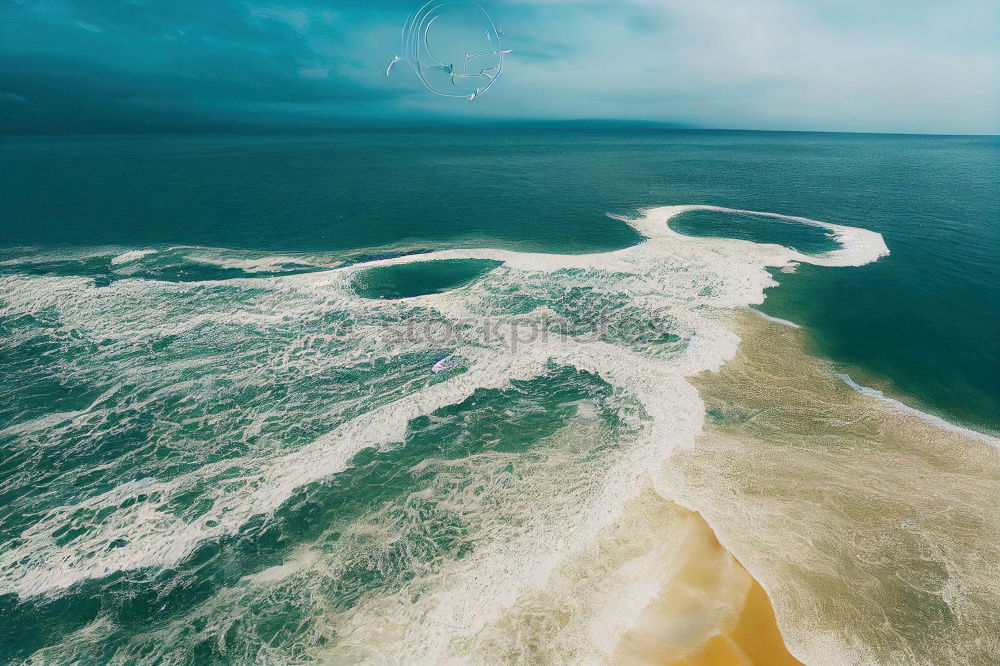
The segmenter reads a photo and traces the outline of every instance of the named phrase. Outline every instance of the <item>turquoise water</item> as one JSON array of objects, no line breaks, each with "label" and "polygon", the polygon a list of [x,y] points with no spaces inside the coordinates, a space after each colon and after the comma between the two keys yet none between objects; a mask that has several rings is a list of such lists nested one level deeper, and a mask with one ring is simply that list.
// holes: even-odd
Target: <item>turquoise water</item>
[{"label": "turquoise water", "polygon": [[[403,617],[419,627],[447,597],[456,607],[481,596],[483,618],[511,580],[588,532],[633,491],[630,479],[663,461],[665,441],[682,440],[698,415],[680,377],[714,365],[726,339],[706,313],[753,301],[769,270],[779,282],[760,309],[805,326],[824,354],[853,376],[954,421],[985,429],[1000,428],[1000,198],[997,138],[710,132],[484,130],[446,132],[357,132],[305,137],[0,138],[0,516],[0,625],[0,660],[225,662],[374,658],[368,636],[379,635],[384,655],[405,654],[414,647],[378,618]],[[783,265],[748,243],[710,251],[607,216],[683,203],[792,215],[881,233],[890,255],[864,254],[863,266]],[[670,220],[675,233],[781,244],[819,258],[842,245],[828,228],[739,212],[694,209]],[[421,645],[458,645],[433,622]],[[484,573],[486,587],[463,588],[471,566]],[[591,347],[555,340],[556,330],[590,338]],[[614,253],[644,242],[651,253]],[[499,248],[499,254],[463,252],[459,248]],[[435,261],[399,264],[408,255]]]},{"label": "turquoise water", "polygon": [[497,266],[502,262],[479,260],[443,260],[434,262],[406,264],[372,269],[360,272],[355,281],[355,290],[361,295],[367,298],[382,298],[399,299],[447,291],[461,286],[470,282],[483,273]]},{"label": "turquoise water", "polygon": [[[880,231],[893,253],[887,260],[852,271],[809,270],[780,278],[795,288],[774,291],[764,310],[806,325],[818,339],[820,352],[956,421],[992,428],[1000,427],[1000,305],[998,142],[997,138],[684,131],[509,131],[363,132],[298,138],[206,137],[3,139],[0,162],[3,172],[0,247],[74,248],[106,245],[149,248],[189,245],[281,253],[328,252],[341,260],[358,248],[422,249],[468,245],[580,253],[624,247],[638,241],[634,232],[603,214],[628,213],[643,206],[694,203],[785,213]],[[166,265],[108,270],[108,256],[61,263],[43,259],[18,266],[17,271],[86,273],[100,280],[133,273],[155,279],[213,279],[240,276],[242,271],[157,258]],[[802,227],[779,223],[759,227],[764,241],[802,242]],[[741,226],[742,220],[719,229],[726,236]],[[3,258],[26,255],[28,250],[7,250]]]},{"label": "turquoise water", "polygon": [[818,254],[836,249],[839,245],[823,228],[807,226],[792,220],[750,214],[696,210],[682,214],[670,222],[671,228],[680,233],[700,237],[717,237],[741,239],[759,243],[775,243],[796,249],[809,254]]}]

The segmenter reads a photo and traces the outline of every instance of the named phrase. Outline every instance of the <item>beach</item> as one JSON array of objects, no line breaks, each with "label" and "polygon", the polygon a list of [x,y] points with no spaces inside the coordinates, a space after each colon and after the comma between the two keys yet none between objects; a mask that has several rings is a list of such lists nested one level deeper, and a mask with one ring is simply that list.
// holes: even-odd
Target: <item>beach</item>
[{"label": "beach", "polygon": [[801,663],[788,652],[781,635],[770,600],[762,587],[722,547],[705,521],[695,512],[686,512],[682,552],[672,554],[670,571],[656,600],[647,607],[638,621],[622,638],[615,651],[612,663],[630,664],[639,663],[675,666],[746,666],[754,664],[795,665]]},{"label": "beach", "polygon": [[[988,609],[1000,595],[988,562],[996,560],[996,514],[983,508],[996,505],[996,483],[1000,476],[1000,441],[945,424],[890,399],[856,390],[844,381],[825,360],[807,355],[808,333],[746,313],[739,317],[742,343],[738,356],[717,375],[696,378],[703,400],[720,418],[708,425],[700,446],[682,458],[686,502],[704,513],[724,544],[761,580],[774,602],[787,645],[805,664],[843,663],[842,646],[851,646],[853,663],[915,662],[927,657],[936,662],[988,663],[998,649]],[[852,583],[844,586],[845,568]]]}]

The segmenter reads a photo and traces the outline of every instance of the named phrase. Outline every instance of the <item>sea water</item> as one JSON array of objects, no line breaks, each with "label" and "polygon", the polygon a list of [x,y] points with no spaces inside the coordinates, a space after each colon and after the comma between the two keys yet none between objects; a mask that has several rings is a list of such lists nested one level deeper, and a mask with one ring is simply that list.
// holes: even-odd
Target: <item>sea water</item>
[{"label": "sea water", "polygon": [[[684,518],[671,506],[697,509],[766,587],[792,651],[810,663],[920,663],[937,655],[922,636],[989,637],[987,613],[998,597],[974,562],[958,561],[963,543],[973,553],[987,553],[999,419],[996,139],[731,132],[470,130],[355,132],[310,136],[5,138],[0,145],[0,658],[44,661],[608,661],[660,591],[664,563],[685,539]],[[864,512],[839,511],[838,533],[900,545],[865,565],[861,549],[833,552],[829,500],[791,526],[765,517],[796,514],[773,498],[794,496],[761,441],[849,506],[871,500],[871,478],[830,472],[831,453],[867,448],[874,480],[886,460],[924,456],[889,479],[912,492],[881,493],[883,530],[869,535]],[[874,600],[852,619],[809,601],[865,582]],[[926,526],[902,514],[913,493],[928,493],[928,512],[954,512],[953,521]],[[930,600],[907,596],[889,585],[899,575],[947,582]],[[779,378],[814,377],[784,390],[763,359],[778,344],[798,363]],[[792,342],[764,319],[742,319],[750,306],[804,327],[812,335]],[[990,658],[988,638],[952,646],[967,662]],[[890,617],[887,635],[864,633],[870,617]],[[979,470],[955,472],[938,459],[956,455]],[[802,345],[836,365],[813,367]],[[939,618],[896,609],[951,609]]]}]

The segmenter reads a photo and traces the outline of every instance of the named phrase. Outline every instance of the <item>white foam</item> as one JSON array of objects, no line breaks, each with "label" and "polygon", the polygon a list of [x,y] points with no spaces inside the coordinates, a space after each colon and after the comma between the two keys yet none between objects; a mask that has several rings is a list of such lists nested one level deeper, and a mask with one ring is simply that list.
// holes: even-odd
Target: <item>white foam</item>
[{"label": "white foam", "polygon": [[787,320],[769,315],[755,308],[750,308],[750,310],[766,320],[775,323],[792,328],[797,329],[802,328],[797,324]]},{"label": "white foam", "polygon": [[200,263],[217,266],[224,269],[236,269],[247,273],[270,272],[278,272],[289,270],[289,266],[297,267],[322,268],[331,268],[337,266],[340,262],[335,262],[323,264],[316,264],[302,257],[288,256],[271,256],[248,258],[221,257],[204,254],[188,254],[187,259]]},{"label": "white foam", "polygon": [[133,262],[150,255],[158,253],[156,250],[146,249],[148,250],[134,250],[125,252],[116,256],[111,259],[110,264],[114,266],[120,265]]},{"label": "white foam", "polygon": [[958,425],[950,422],[938,416],[919,410],[885,394],[880,390],[858,384],[855,380],[845,373],[837,373],[838,377],[850,387],[861,394],[879,399],[890,405],[895,409],[901,412],[912,415],[943,430],[956,433],[968,438],[982,442],[991,446],[1000,448],[1000,438],[992,435]]},{"label": "white foam", "polygon": [[[659,468],[674,449],[691,445],[702,424],[703,405],[685,376],[718,368],[734,355],[740,340],[725,325],[725,309],[762,303],[765,289],[775,284],[766,269],[803,262],[832,266],[851,266],[873,261],[888,252],[879,234],[791,216],[755,213],[828,228],[842,247],[823,255],[804,255],[788,248],[730,239],[691,238],[671,231],[668,219],[689,210],[745,211],[708,206],[673,206],[644,210],[639,218],[626,220],[646,241],[618,251],[585,255],[561,255],[490,249],[455,249],[372,261],[327,271],[268,278],[249,278],[225,282],[232,287],[250,286],[262,293],[250,304],[191,313],[192,293],[209,283],[174,284],[124,281],[97,293],[63,277],[25,283],[5,293],[6,309],[31,311],[55,306],[72,329],[121,343],[232,326],[279,330],[288,321],[324,321],[314,312],[340,308],[372,321],[343,336],[315,339],[322,346],[337,344],[334,359],[316,358],[322,369],[370,358],[374,336],[383,352],[399,356],[433,349],[428,341],[391,337],[417,311],[433,312],[449,321],[473,320],[482,328],[484,316],[511,320],[497,304],[496,292],[532,296],[543,304],[529,313],[535,324],[552,312],[560,295],[586,288],[587,299],[559,305],[570,318],[574,304],[594,309],[583,314],[588,322],[635,312],[667,311],[674,329],[690,341],[678,351],[649,354],[611,343],[566,336],[519,340],[516,348],[510,343],[519,333],[510,323],[493,341],[458,346],[450,351],[461,356],[469,370],[436,384],[400,393],[398,399],[356,416],[310,444],[290,451],[257,449],[241,459],[211,463],[175,479],[132,481],[73,505],[54,508],[21,535],[22,543],[0,555],[0,591],[26,596],[56,593],[86,579],[139,568],[176,566],[205,541],[236,533],[252,516],[274,513],[297,489],[341,472],[358,451],[403,439],[408,421],[469,398],[478,388],[504,388],[511,380],[538,377],[553,363],[596,373],[620,392],[637,398],[647,417],[644,433],[626,457],[606,470],[597,500],[580,507],[571,531],[557,533],[573,551],[617,519],[648,473]],[[350,291],[352,275],[374,267],[449,259],[492,259],[504,265],[463,289],[395,302],[362,299]],[[536,547],[504,555],[486,555],[484,569],[498,581],[521,581],[489,603],[466,587],[484,575],[465,569],[441,607],[424,618],[443,637],[450,617],[462,617],[471,629],[495,619],[525,585],[541,584],[568,551],[555,549],[540,561],[535,576],[518,578]],[[167,503],[196,488],[213,506],[201,515],[186,520],[162,509]],[[60,527],[109,507],[119,507],[70,543],[61,547],[51,534]],[[256,368],[235,358],[218,360],[237,383]],[[262,270],[292,260],[280,257],[248,263],[214,262],[247,270]],[[290,347],[284,368],[308,358],[311,343]],[[137,368],[130,381],[156,381],[166,368]],[[428,659],[442,657],[447,641],[426,647]],[[302,327],[302,340],[329,332]],[[123,506],[140,494],[158,499]],[[107,545],[115,540],[126,544],[108,551]],[[148,310],[137,314],[135,303],[143,303]],[[183,361],[203,365],[215,359]]]},{"label": "white foam", "polygon": [[766,212],[710,206],[690,206],[686,210],[707,210],[775,218],[828,229],[832,238],[841,244],[840,248],[817,255],[807,255],[795,252],[804,263],[828,266],[861,266],[872,262],[890,253],[881,234],[867,229],[844,226],[803,217]]}]

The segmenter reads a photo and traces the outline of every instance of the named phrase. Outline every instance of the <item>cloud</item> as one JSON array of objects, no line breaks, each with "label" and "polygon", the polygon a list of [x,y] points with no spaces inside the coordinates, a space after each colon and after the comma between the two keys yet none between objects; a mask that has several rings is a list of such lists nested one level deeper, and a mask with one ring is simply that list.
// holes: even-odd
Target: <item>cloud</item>
[{"label": "cloud", "polygon": [[385,66],[398,46],[400,24],[418,3],[401,0],[212,0],[20,0],[0,6],[0,91],[0,131],[135,131],[256,126],[291,128],[422,119],[614,118],[680,122],[699,126],[779,129],[996,133],[1000,130],[997,14],[989,1],[966,0],[959,6],[919,0],[870,3],[857,0],[819,0],[812,2],[710,0],[498,1],[489,9],[508,35],[505,46],[513,49],[500,82],[475,103],[430,97],[404,67],[385,77]]},{"label": "cloud", "polygon": [[568,40],[573,56],[518,62],[516,42],[505,93],[515,89],[519,99],[503,100],[532,112],[559,115],[578,113],[652,119],[669,118],[706,126],[778,129],[826,129],[896,131],[994,132],[998,130],[996,18],[987,3],[966,3],[962,12],[923,3],[790,3],[771,0],[738,3],[719,0],[636,0],[615,5],[593,3],[584,11],[562,2],[519,4],[531,14],[518,26],[510,26],[512,36],[532,23],[558,25],[559,41]]},{"label": "cloud", "polygon": [[271,19],[279,21],[284,23],[303,33],[306,32],[310,24],[310,16],[305,10],[271,6],[263,7],[250,7],[250,14],[256,18]]},{"label": "cloud", "polygon": [[0,10],[0,69],[4,91],[25,101],[22,110],[0,115],[0,132],[160,131],[197,129],[216,130],[231,127],[311,127],[337,123],[339,119],[378,114],[377,103],[388,105],[403,92],[381,78],[358,75],[349,40],[343,39],[345,29],[331,29],[333,14],[325,7],[291,9],[251,7],[231,0],[216,0],[211,3],[174,0],[170,3],[77,0],[60,4],[32,2]]}]

